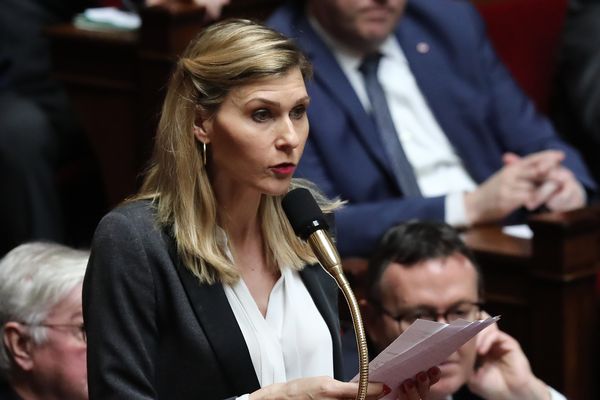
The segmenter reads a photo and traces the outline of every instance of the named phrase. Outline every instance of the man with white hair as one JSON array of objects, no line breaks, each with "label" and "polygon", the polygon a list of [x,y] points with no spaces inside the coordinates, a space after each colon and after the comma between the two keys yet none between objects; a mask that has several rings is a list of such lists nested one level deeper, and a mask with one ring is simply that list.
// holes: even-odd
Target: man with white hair
[{"label": "man with white hair", "polygon": [[7,254],[0,262],[0,335],[2,342],[0,349],[0,400],[20,399],[25,400],[87,400],[86,338],[83,323],[81,304],[82,283],[90,252],[70,248],[52,243],[29,243],[18,246]]}]

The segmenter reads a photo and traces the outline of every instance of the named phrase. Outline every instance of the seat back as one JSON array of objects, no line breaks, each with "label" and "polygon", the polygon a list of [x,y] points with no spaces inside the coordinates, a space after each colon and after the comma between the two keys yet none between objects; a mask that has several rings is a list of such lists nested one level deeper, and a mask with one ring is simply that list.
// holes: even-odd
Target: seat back
[{"label": "seat back", "polygon": [[472,0],[487,24],[489,37],[500,57],[521,87],[532,99],[541,112],[548,112],[560,38],[566,14],[568,0]]}]

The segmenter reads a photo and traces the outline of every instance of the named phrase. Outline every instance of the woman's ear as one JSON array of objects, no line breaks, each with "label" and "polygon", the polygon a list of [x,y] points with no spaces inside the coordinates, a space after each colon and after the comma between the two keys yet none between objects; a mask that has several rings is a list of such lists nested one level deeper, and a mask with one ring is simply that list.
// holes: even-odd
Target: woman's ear
[{"label": "woman's ear", "polygon": [[34,345],[25,327],[20,323],[11,321],[5,324],[4,329],[4,334],[2,338],[3,343],[12,361],[23,370],[27,371],[32,369],[34,364],[33,357]]},{"label": "woman's ear", "polygon": [[194,135],[198,141],[207,144],[210,142],[210,138],[212,130],[212,119],[209,117],[207,112],[200,107],[197,107],[196,113],[196,117],[194,123],[193,129]]}]

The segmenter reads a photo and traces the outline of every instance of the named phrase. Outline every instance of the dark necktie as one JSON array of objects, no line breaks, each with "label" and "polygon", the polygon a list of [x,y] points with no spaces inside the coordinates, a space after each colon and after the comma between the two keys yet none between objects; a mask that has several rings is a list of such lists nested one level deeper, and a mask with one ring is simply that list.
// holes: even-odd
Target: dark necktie
[{"label": "dark necktie", "polygon": [[377,72],[381,55],[377,53],[369,55],[365,58],[359,68],[364,77],[366,88],[372,109],[372,113],[379,131],[386,153],[390,161],[397,180],[405,196],[422,196],[412,167],[406,156],[401,144],[390,113],[383,89],[377,77]]}]

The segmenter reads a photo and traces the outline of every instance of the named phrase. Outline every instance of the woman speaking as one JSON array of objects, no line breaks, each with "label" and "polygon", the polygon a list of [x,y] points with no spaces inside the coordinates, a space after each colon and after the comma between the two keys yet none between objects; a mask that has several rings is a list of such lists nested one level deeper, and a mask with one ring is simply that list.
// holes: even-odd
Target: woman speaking
[{"label": "woman speaking", "polygon": [[[305,86],[312,67],[291,41],[272,30],[248,21],[232,20],[210,26],[190,44],[177,65],[168,87],[157,134],[153,159],[139,194],[104,217],[94,236],[91,258],[84,284],[84,318],[87,331],[90,399],[210,399],[241,398],[260,399],[347,399],[356,397],[358,385],[333,379],[341,375],[341,356],[337,310],[337,284],[318,266],[309,248],[295,236],[281,208],[281,197],[288,192],[308,134],[307,108],[310,101]],[[403,395],[408,399],[426,397],[431,382],[417,382]],[[390,389],[376,383],[369,385],[368,397],[375,400]]]}]

